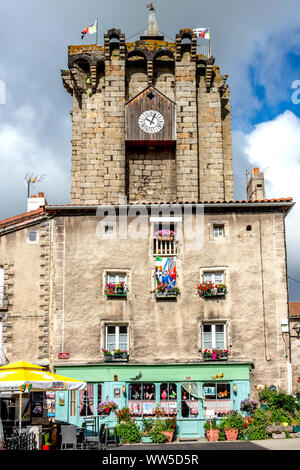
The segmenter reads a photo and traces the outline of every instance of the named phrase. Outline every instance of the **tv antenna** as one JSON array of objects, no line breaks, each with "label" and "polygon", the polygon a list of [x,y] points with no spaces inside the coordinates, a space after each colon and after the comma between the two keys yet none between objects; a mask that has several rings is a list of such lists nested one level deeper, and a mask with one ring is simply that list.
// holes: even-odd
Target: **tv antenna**
[{"label": "tv antenna", "polygon": [[27,196],[29,199],[30,195],[30,185],[33,184],[33,185],[40,182],[44,179],[45,175],[38,176],[33,173],[29,172],[28,171],[24,178],[25,183],[27,187]]}]

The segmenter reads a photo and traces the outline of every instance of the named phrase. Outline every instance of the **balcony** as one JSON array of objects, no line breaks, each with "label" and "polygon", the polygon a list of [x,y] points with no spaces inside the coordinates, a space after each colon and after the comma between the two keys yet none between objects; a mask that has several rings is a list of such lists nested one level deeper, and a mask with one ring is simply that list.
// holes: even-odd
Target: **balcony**
[{"label": "balcony", "polygon": [[154,234],[153,245],[153,253],[156,257],[156,255],[161,256],[165,255],[172,256],[177,254],[177,248],[176,233],[171,230],[159,230]]},{"label": "balcony", "polygon": [[167,289],[166,285],[164,284],[162,284],[157,287],[155,291],[155,296],[157,300],[161,300],[176,299],[180,294],[180,289],[179,287],[175,287],[171,289]]}]

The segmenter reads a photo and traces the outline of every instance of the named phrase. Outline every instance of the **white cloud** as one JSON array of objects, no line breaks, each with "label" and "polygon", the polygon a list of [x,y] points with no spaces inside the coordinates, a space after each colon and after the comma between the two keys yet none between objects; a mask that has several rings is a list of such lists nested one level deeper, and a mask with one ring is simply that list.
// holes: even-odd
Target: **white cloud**
[{"label": "white cloud", "polygon": [[[286,111],[272,120],[256,125],[253,131],[247,134],[240,133],[234,134],[234,139],[238,153],[247,156],[249,163],[262,169],[265,169],[266,193],[266,198],[292,197],[295,202],[300,201],[300,119],[290,111]],[[300,278],[300,247],[299,232],[300,206],[299,202],[293,208],[287,217],[286,222],[289,266],[289,271]]]},{"label": "white cloud", "polygon": [[[26,210],[26,200],[27,196],[24,178],[28,170],[38,175],[46,174],[45,180],[33,187],[32,195],[40,191],[44,192],[47,198],[49,203],[62,203],[67,201],[69,196],[69,176],[59,164],[55,155],[41,144],[27,132],[26,127],[16,126],[5,124],[0,129],[1,182],[0,189],[0,198],[2,210],[2,218],[8,217],[17,214]],[[33,110],[27,110],[29,118]],[[25,110],[20,110],[21,116]]]}]

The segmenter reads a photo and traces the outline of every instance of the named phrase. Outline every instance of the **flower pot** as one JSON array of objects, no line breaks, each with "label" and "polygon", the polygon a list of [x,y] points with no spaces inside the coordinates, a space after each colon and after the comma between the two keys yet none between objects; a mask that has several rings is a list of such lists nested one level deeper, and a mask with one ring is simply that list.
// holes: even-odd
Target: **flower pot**
[{"label": "flower pot", "polygon": [[141,442],[146,443],[150,443],[154,441],[152,439],[151,436],[146,435],[142,435],[141,438]]},{"label": "flower pot", "polygon": [[219,437],[220,430],[218,429],[213,429],[211,430],[206,430],[206,435],[208,440],[212,442],[217,442]]},{"label": "flower pot", "polygon": [[173,241],[174,237],[173,235],[164,236],[162,235],[158,235],[158,240],[161,241]]},{"label": "flower pot", "polygon": [[47,444],[43,445],[42,446],[42,450],[50,450],[50,445],[45,445]]},{"label": "flower pot", "polygon": [[237,440],[238,432],[240,430],[236,429],[225,429],[225,433],[227,441],[235,441]]},{"label": "flower pot", "polygon": [[174,431],[163,431],[162,433],[166,436],[168,444],[169,443],[171,443],[173,439]]},{"label": "flower pot", "polygon": [[293,427],[293,432],[295,433],[300,432],[300,425],[297,425]]}]

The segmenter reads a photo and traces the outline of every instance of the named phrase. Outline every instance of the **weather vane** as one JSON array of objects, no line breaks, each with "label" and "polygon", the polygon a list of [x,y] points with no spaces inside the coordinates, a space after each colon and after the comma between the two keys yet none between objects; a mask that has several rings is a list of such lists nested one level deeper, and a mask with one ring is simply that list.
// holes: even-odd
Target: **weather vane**
[{"label": "weather vane", "polygon": [[27,193],[28,199],[30,196],[30,185],[33,184],[40,182],[43,180],[45,175],[38,176],[33,174],[34,173],[27,172],[27,173],[24,178],[25,183],[27,187]]}]

